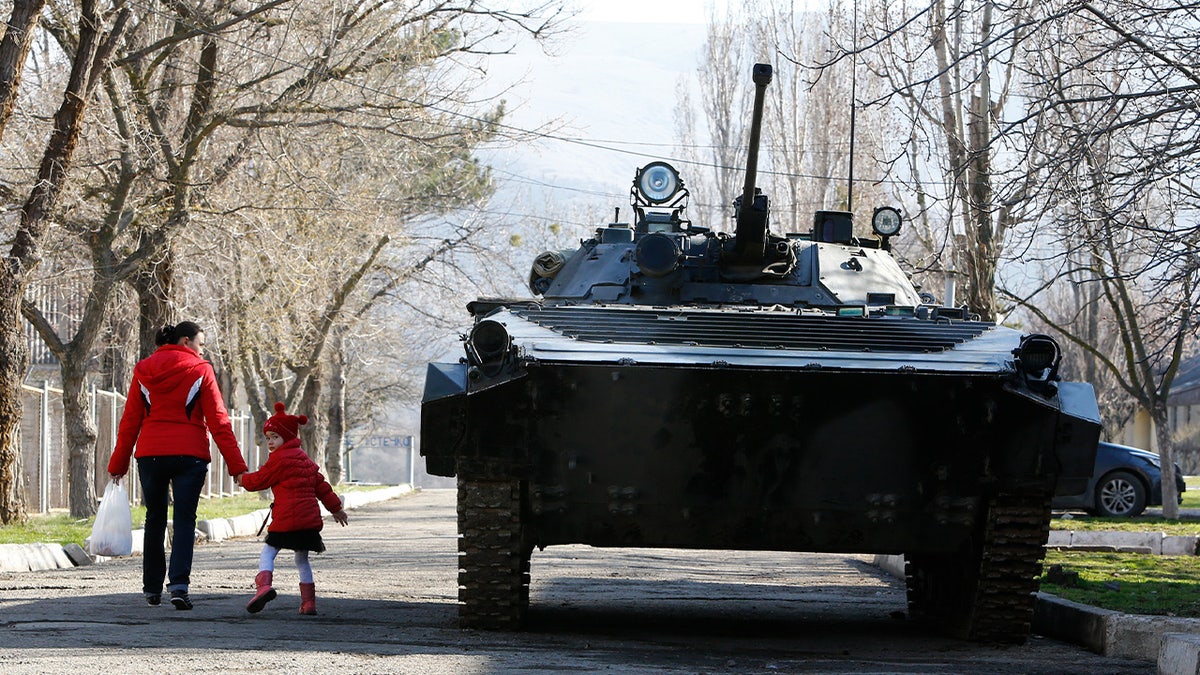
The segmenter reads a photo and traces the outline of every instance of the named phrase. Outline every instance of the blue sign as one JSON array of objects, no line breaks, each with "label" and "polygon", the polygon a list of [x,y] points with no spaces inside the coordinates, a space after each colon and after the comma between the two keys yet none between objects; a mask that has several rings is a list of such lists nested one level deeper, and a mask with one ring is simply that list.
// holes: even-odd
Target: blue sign
[{"label": "blue sign", "polygon": [[394,448],[411,449],[413,442],[413,435],[380,435],[366,437],[363,441],[361,445],[366,447],[377,448]]}]

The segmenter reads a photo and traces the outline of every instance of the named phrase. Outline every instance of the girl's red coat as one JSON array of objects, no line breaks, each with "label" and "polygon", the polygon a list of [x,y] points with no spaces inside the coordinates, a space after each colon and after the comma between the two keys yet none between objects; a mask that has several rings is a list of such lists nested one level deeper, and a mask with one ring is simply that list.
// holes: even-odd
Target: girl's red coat
[{"label": "girl's red coat", "polygon": [[342,509],[341,501],[321,473],[318,466],[305,454],[298,439],[291,439],[269,454],[267,462],[255,472],[247,473],[241,477],[242,488],[256,492],[270,487],[273,491],[274,503],[268,532],[282,532],[311,529],[320,530],[324,526],[318,503],[318,499],[332,514]]},{"label": "girl's red coat", "polygon": [[109,474],[122,475],[128,472],[135,444],[137,457],[186,455],[210,461],[209,432],[226,462],[231,476],[245,472],[247,467],[239,448],[211,365],[197,353],[186,347],[169,344],[161,346],[151,355],[136,365],[118,432],[116,444],[108,466]]}]

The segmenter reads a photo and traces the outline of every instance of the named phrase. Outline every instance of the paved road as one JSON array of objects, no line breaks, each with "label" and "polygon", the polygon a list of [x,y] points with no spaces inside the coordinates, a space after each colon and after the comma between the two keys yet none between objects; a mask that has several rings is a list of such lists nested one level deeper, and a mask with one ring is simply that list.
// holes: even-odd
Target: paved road
[{"label": "paved road", "polygon": [[999,649],[932,637],[896,616],[904,611],[903,588],[857,556],[673,551],[667,550],[605,551],[579,547],[557,547],[533,554],[532,630],[518,634],[462,631],[455,624],[455,536],[453,491],[430,490],[353,511],[349,528],[326,527],[327,553],[314,557],[319,616],[298,617],[295,568],[281,555],[276,578],[282,595],[258,616],[244,613],[259,552],[258,542],[249,538],[199,546],[192,595],[198,606],[191,613],[144,605],[139,594],[140,559],[126,559],[76,569],[0,574],[0,662],[4,675],[50,672],[151,672],[460,673],[600,672],[641,673],[1034,673],[1152,674],[1154,663],[1104,658],[1067,644],[1036,637],[1023,647]]}]

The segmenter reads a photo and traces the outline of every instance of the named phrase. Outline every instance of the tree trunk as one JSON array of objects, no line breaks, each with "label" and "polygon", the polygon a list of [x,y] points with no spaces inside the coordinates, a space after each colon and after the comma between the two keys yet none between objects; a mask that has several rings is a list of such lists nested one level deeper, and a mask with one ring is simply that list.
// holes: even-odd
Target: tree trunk
[{"label": "tree trunk", "polygon": [[328,479],[331,484],[337,485],[341,482],[343,469],[342,460],[345,436],[345,361],[344,328],[340,326],[334,329],[330,355],[328,423],[329,431],[326,461],[325,465]]},{"label": "tree trunk", "polygon": [[21,386],[28,364],[28,348],[20,306],[24,293],[23,279],[11,272],[11,261],[5,261],[0,283],[0,526],[20,522],[27,518],[22,471],[20,433],[22,414]]},{"label": "tree trunk", "polygon": [[118,393],[125,393],[131,381],[133,364],[128,356],[132,329],[131,322],[123,318],[115,318],[110,321],[109,326],[108,344],[105,346],[101,361],[102,377],[103,386]]},{"label": "tree trunk", "polygon": [[1165,518],[1175,520],[1179,518],[1178,492],[1175,482],[1175,476],[1174,443],[1169,425],[1168,412],[1168,407],[1164,403],[1153,407],[1151,411],[1161,463],[1163,513]]},{"label": "tree trunk", "polygon": [[64,426],[68,453],[69,508],[72,518],[88,518],[96,513],[96,490],[95,486],[96,468],[95,458],[97,433],[91,418],[86,378],[87,359],[70,356],[62,361]]},{"label": "tree trunk", "polygon": [[173,277],[173,257],[168,250],[161,258],[148,263],[131,277],[131,283],[137,293],[139,302],[139,358],[146,358],[156,350],[155,338],[159,329],[165,325],[173,323],[174,314],[170,299]]},{"label": "tree trunk", "polygon": [[325,416],[319,408],[323,385],[319,366],[312,370],[305,384],[303,392],[298,405],[292,414],[306,414],[309,418],[308,424],[300,427],[300,437],[307,454],[319,467],[323,467],[325,463],[325,445],[327,436]]}]

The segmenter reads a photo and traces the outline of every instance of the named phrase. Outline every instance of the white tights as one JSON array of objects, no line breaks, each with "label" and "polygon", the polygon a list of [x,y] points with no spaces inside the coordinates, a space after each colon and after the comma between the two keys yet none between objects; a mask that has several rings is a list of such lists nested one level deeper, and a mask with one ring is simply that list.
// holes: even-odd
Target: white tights
[{"label": "white tights", "polygon": [[[308,551],[295,551],[295,562],[299,575],[301,583],[313,583],[314,579],[311,565],[309,561]],[[269,545],[264,544],[260,559],[259,571],[273,571],[275,559],[280,549]]]}]

